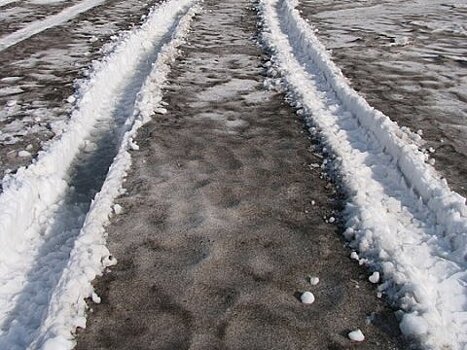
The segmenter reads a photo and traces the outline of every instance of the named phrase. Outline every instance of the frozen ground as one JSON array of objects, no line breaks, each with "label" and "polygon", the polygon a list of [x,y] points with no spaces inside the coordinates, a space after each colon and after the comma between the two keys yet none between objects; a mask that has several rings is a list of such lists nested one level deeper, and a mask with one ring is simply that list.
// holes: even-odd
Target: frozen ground
[{"label": "frozen ground", "polygon": [[467,191],[467,2],[460,0],[425,0],[405,1],[389,0],[378,1],[315,0],[299,2],[304,17],[319,30],[318,35],[328,49],[332,50],[332,57],[350,80],[353,87],[363,95],[368,101],[402,126],[410,127],[414,132],[422,129],[426,149],[436,162],[435,166],[448,180],[452,188],[465,196]]}]

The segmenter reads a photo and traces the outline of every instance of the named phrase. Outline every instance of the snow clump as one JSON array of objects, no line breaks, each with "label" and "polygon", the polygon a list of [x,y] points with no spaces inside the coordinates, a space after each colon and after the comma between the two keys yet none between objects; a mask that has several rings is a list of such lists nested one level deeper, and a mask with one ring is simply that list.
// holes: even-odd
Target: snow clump
[{"label": "snow clump", "polygon": [[315,276],[311,276],[310,279],[310,284],[314,286],[318,284],[320,280],[319,278]]},{"label": "snow clump", "polygon": [[315,300],[315,298],[312,292],[307,291],[303,293],[302,294],[300,298],[302,303],[305,304],[312,304]]},{"label": "snow clump", "polygon": [[370,282],[375,284],[379,282],[380,278],[380,276],[379,272],[375,271],[369,278],[369,280]]},{"label": "snow clump", "polygon": [[348,334],[349,339],[353,341],[360,342],[361,342],[366,338],[360,329],[355,329],[357,330],[352,331],[349,333]]}]

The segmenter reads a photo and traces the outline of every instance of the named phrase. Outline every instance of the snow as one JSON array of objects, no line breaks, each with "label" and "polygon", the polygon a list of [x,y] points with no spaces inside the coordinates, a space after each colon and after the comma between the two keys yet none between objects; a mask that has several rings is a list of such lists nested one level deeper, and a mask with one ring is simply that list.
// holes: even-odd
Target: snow
[{"label": "snow", "polygon": [[5,6],[14,2],[19,1],[17,0],[0,0],[0,7]]},{"label": "snow", "polygon": [[113,210],[116,215],[120,215],[122,213],[123,209],[119,204],[115,204],[113,207]]},{"label": "snow", "polygon": [[24,150],[19,152],[18,151],[18,155],[19,157],[23,157],[25,158],[30,157],[32,156],[30,152]]},{"label": "snow", "polygon": [[318,284],[319,284],[320,280],[318,277],[314,276],[313,276],[311,277],[310,278],[310,284],[314,286]]},{"label": "snow", "polygon": [[400,328],[403,334],[410,336],[421,336],[425,335],[428,331],[428,326],[426,322],[423,317],[418,316],[415,314],[405,314],[400,324]]},{"label": "snow", "polygon": [[313,135],[320,138],[327,148],[337,158],[330,163],[347,193],[348,203],[343,214],[347,228],[345,235],[361,257],[360,261],[374,270],[381,270],[384,280],[381,289],[393,302],[407,314],[415,313],[426,323],[427,333],[412,333],[427,348],[463,349],[467,344],[465,328],[467,297],[465,282],[467,278],[467,209],[464,198],[451,190],[446,182],[427,162],[427,156],[419,150],[412,137],[381,112],[373,108],[351,88],[340,70],[332,61],[326,49],[318,40],[313,30],[295,9],[296,0],[261,0],[259,6],[263,43],[272,56],[273,66],[268,69],[277,71],[287,95],[287,100],[299,105]]},{"label": "snow", "polygon": [[350,256],[351,259],[355,260],[359,260],[359,257],[357,253],[356,252],[352,252]]},{"label": "snow", "polygon": [[369,276],[369,281],[374,284],[378,283],[380,280],[380,275],[378,271],[376,271],[372,273],[373,274]]},{"label": "snow", "polygon": [[101,299],[94,291],[91,296],[92,301],[96,304],[100,304],[101,303]]},{"label": "snow", "polygon": [[[46,151],[41,152],[31,166],[19,169],[16,174],[6,176],[2,182],[3,192],[0,196],[0,241],[2,248],[0,259],[0,282],[2,289],[0,300],[0,320],[2,324],[0,348],[13,350],[27,348],[56,349],[70,349],[74,346],[73,333],[77,327],[85,327],[86,298],[92,297],[93,290],[91,282],[106,267],[116,263],[105,246],[105,226],[112,211],[113,200],[120,193],[122,180],[130,164],[130,156],[128,152],[137,129],[151,117],[161,98],[161,89],[169,70],[168,64],[177,56],[179,46],[188,30],[191,19],[197,9],[191,0],[173,0],[159,5],[148,17],[142,26],[127,33],[112,45],[113,50],[100,62],[96,62],[89,80],[80,82],[76,93],[77,101],[70,121],[60,139],[56,140]],[[112,124],[116,97],[132,88],[138,88],[135,78],[142,79],[143,85],[127,120],[122,124],[119,150],[110,168],[101,190],[95,197],[87,213],[74,207],[77,217],[71,219],[83,222],[78,233],[62,232],[61,235],[71,234],[66,243],[71,246],[71,252],[65,247],[46,255],[47,246],[53,247],[54,241],[61,237],[48,236],[52,222],[58,227],[64,223],[56,222],[55,212],[63,205],[63,197],[69,190],[67,173],[72,163],[102,124]],[[31,294],[31,284],[42,286]],[[150,74],[146,76],[142,64],[148,67]],[[55,269],[64,264],[64,271]],[[42,266],[33,266],[39,261]],[[7,319],[14,319],[13,324]],[[21,305],[15,305],[21,300]]]},{"label": "snow", "polygon": [[12,46],[28,38],[45,30],[62,24],[72,19],[78,15],[104,3],[106,0],[85,0],[65,9],[59,13],[29,24],[25,27],[0,38],[0,51]]},{"label": "snow", "polygon": [[312,292],[307,291],[303,293],[302,293],[300,297],[301,302],[304,304],[310,304],[314,303],[315,299],[315,298]]},{"label": "snow", "polygon": [[358,342],[361,342],[365,340],[365,339],[364,335],[360,329],[359,329],[349,332],[348,336],[350,340]]}]

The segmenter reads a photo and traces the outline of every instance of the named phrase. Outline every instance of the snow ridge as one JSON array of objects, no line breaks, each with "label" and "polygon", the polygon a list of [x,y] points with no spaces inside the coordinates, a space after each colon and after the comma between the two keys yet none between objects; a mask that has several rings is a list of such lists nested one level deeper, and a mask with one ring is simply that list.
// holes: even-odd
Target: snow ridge
[{"label": "snow ridge", "polygon": [[14,2],[18,1],[16,0],[0,0],[0,7],[2,7]]},{"label": "snow ridge", "polygon": [[[86,303],[83,299],[92,296],[91,282],[105,267],[115,263],[105,245],[104,227],[111,212],[112,201],[120,192],[122,179],[130,164],[130,156],[127,150],[134,146],[132,140],[137,130],[153,113],[161,99],[161,89],[168,71],[168,65],[176,56],[180,45],[197,8],[192,0],[171,0],[156,6],[142,26],[128,33],[117,43],[112,43],[112,51],[100,62],[95,63],[94,72],[89,80],[82,82],[77,92],[78,100],[65,133],[45,151],[40,153],[37,160],[27,168],[22,168],[14,175],[5,177],[2,183],[4,191],[0,196],[0,242],[3,249],[0,258],[0,322],[3,328],[0,332],[0,347],[11,349],[70,349],[74,346],[72,332],[79,326],[84,328]],[[121,127],[119,149],[100,192],[95,198],[75,240],[70,243],[73,247],[64,270],[59,274],[57,284],[53,284],[53,290],[43,290],[42,285],[51,285],[46,271],[57,263],[46,257],[42,258],[51,266],[40,267],[39,280],[33,281],[44,295],[32,295],[26,310],[33,315],[12,321],[10,313],[22,294],[22,287],[28,283],[28,274],[37,262],[41,247],[54,237],[48,237],[49,226],[56,225],[54,214],[63,201],[66,192],[71,190],[67,182],[69,168],[94,134],[99,132],[99,124],[114,124],[115,100],[131,88],[138,88],[132,80],[138,73],[142,62],[147,62],[154,54],[155,49],[157,54],[149,75],[144,77],[145,81],[133,107],[133,112]],[[14,329],[5,328],[6,322]],[[49,303],[42,306],[44,299]]]},{"label": "snow ridge", "polygon": [[312,29],[295,8],[297,0],[259,0],[263,42],[272,55],[273,68],[280,73],[289,98],[306,118],[312,132],[318,131],[334,154],[336,164],[349,199],[346,209],[346,236],[352,239],[360,254],[367,259],[371,268],[382,272],[384,283],[378,288],[390,296],[405,313],[401,322],[401,328],[404,333],[417,339],[428,349],[463,349],[467,342],[465,331],[467,314],[466,307],[467,208],[463,197],[449,189],[447,184],[426,161],[426,157],[400,128],[386,116],[373,108],[350,86],[340,70],[332,61],[324,46],[319,42]]},{"label": "snow ridge", "polygon": [[[85,0],[77,4],[63,10],[59,13],[38,21],[32,22],[25,27],[5,36],[0,38],[0,51],[2,51],[47,29],[60,25],[70,20],[78,15],[104,3],[107,0]],[[14,1],[8,1],[5,3],[0,3],[0,6],[3,6]]]}]

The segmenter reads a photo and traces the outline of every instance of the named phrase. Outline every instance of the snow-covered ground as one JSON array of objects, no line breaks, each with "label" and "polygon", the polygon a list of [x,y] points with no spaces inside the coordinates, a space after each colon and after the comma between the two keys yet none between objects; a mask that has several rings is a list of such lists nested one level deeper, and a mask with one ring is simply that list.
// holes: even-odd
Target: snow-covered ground
[{"label": "snow-covered ground", "polygon": [[381,274],[384,282],[378,287],[406,313],[401,318],[401,329],[406,335],[418,339],[426,348],[441,349],[464,349],[467,344],[466,327],[466,305],[467,208],[463,197],[450,190],[445,180],[440,177],[429,163],[428,156],[418,149],[420,139],[419,135],[400,128],[386,116],[373,108],[349,86],[348,82],[315,35],[314,31],[295,8],[297,4],[294,0],[262,0],[260,4],[264,43],[272,55],[271,75],[280,74],[289,100],[307,120],[311,133],[321,137],[330,157],[324,164],[331,164],[344,187],[349,201],[345,211],[346,237],[352,241],[360,256],[360,261]]}]

